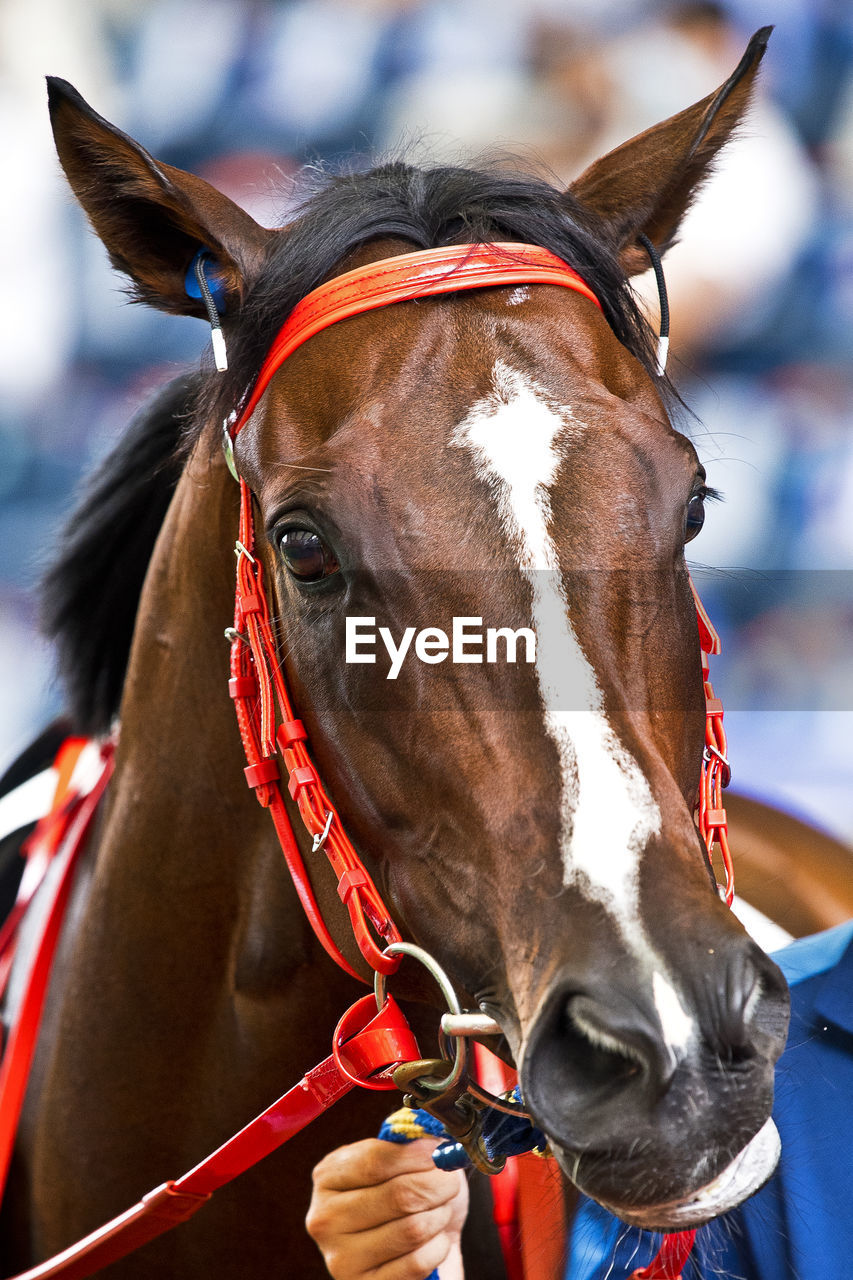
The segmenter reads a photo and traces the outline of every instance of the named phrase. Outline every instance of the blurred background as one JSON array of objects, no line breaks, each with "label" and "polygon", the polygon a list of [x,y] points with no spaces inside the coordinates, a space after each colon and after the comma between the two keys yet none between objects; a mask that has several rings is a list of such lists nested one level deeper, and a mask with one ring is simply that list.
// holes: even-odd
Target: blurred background
[{"label": "blurred background", "polygon": [[724,640],[711,677],[724,702],[736,785],[853,840],[853,520],[853,8],[844,0],[737,0],[722,4],[649,4],[639,0],[99,0],[0,0],[0,150],[4,177],[0,263],[0,769],[60,707],[49,652],[38,637],[32,590],[81,475],[108,450],[141,400],[204,350],[209,332],[200,321],[170,318],[122,303],[121,286],[68,194],[50,140],[43,80],[46,72],[69,78],[94,106],[162,159],[202,174],[270,227],[287,219],[295,174],[307,162],[359,164],[405,145],[420,159],[464,160],[501,149],[566,183],[598,154],[710,92],[731,72],[756,27],[776,23],[752,116],[689,217],[666,266],[673,311],[673,376],[696,417],[683,421],[725,502],[711,506],[705,530],[690,549],[695,579]]}]

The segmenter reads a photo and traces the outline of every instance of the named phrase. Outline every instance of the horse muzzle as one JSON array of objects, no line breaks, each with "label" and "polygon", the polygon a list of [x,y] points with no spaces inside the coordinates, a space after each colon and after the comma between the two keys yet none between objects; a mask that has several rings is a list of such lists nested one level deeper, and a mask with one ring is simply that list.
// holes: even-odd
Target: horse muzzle
[{"label": "horse muzzle", "polygon": [[781,1142],[774,1121],[769,1118],[765,1124],[728,1166],[709,1183],[689,1198],[645,1207],[641,1210],[615,1203],[602,1202],[605,1208],[630,1225],[662,1231],[693,1229],[733,1209],[761,1188],[774,1172],[781,1153]]},{"label": "horse muzzle", "polygon": [[695,1226],[735,1206],[761,1186],[773,1172],[779,1157],[779,1138],[770,1116],[773,1093],[773,1068],[783,1046],[787,1019],[787,991],[776,967],[746,938],[730,948],[718,980],[711,984],[705,971],[691,985],[682,979],[678,994],[666,983],[675,1011],[659,996],[647,976],[632,982],[625,970],[608,982],[577,984],[566,970],[552,980],[525,1034],[520,1066],[523,1097],[538,1126],[547,1134],[565,1173],[580,1189],[632,1225],[669,1230]]}]

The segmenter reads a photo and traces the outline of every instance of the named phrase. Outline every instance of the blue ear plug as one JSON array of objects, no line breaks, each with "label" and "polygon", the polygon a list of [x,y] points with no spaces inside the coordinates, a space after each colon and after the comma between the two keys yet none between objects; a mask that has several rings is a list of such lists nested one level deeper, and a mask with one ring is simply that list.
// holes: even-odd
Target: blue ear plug
[{"label": "blue ear plug", "polygon": [[205,300],[198,276],[200,269],[217,310],[220,314],[226,311],[226,279],[219,269],[213,255],[206,248],[200,248],[193,258],[185,276],[185,291],[190,298]]},{"label": "blue ear plug", "polygon": [[216,261],[207,249],[202,248],[195,254],[185,277],[185,289],[188,296],[203,300],[211,327],[211,336],[216,369],[221,372],[227,370],[227,356],[219,316],[225,309],[225,277],[217,268]]}]

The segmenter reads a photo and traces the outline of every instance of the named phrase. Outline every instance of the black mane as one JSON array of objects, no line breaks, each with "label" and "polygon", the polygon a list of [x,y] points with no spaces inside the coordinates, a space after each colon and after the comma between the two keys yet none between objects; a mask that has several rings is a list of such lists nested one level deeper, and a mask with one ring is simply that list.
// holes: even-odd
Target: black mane
[{"label": "black mane", "polygon": [[365,244],[380,239],[400,238],[420,250],[455,243],[477,243],[512,240],[544,246],[573,267],[593,289],[616,336],[652,373],[654,366],[653,341],[614,251],[597,234],[590,214],[570,195],[541,180],[500,169],[480,170],[446,166],[419,168],[396,161],[373,170],[322,178],[323,185],[305,200],[297,216],[273,250],[262,275],[244,300],[238,332],[229,339],[229,373],[210,386],[203,420],[221,421],[233,410],[251,384],[276,333],[293,307],[337,269],[347,270],[347,260]]},{"label": "black mane", "polygon": [[85,483],[60,538],[61,552],[48,569],[41,583],[41,615],[43,631],[56,642],[59,671],[74,732],[100,734],[108,731],[119,708],[140,594],[155,542],[183,467],[180,442],[198,388],[199,374],[186,374],[172,381],[135,415],[121,441]]},{"label": "black mane", "polygon": [[42,613],[45,631],[56,643],[72,721],[77,732],[106,732],[118,711],[140,593],[154,544],[183,465],[186,445],[210,422],[220,423],[238,404],[255,377],[272,340],[292,307],[362,246],[377,239],[398,238],[421,250],[448,244],[514,240],[543,246],[573,266],[593,289],[616,336],[651,372],[653,365],[652,336],[637,307],[614,252],[598,238],[586,212],[571,196],[538,179],[499,171],[440,166],[422,170],[396,161],[368,172],[327,177],[277,243],[263,273],[246,298],[235,332],[229,334],[229,371],[224,377],[189,374],[173,382],[133,418],[125,438],[90,479],[64,530],[61,554],[43,578]]}]

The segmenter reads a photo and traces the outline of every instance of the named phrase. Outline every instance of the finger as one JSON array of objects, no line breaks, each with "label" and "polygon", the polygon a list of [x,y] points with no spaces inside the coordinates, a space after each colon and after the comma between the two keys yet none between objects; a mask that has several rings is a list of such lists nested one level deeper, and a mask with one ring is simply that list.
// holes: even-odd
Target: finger
[{"label": "finger", "polygon": [[315,1187],[306,1221],[309,1233],[318,1240],[365,1231],[414,1214],[446,1206],[452,1206],[454,1218],[458,1220],[464,1218],[467,1202],[467,1183],[462,1172],[445,1172],[432,1168],[426,1171],[402,1174],[376,1186],[359,1188],[351,1191],[331,1191],[321,1185]]},{"label": "finger", "polygon": [[344,1234],[364,1231],[399,1219],[454,1203],[459,1195],[458,1176],[434,1169],[430,1171],[403,1174],[377,1186],[350,1191],[328,1191],[320,1187],[315,1193],[307,1220],[309,1232],[316,1236],[317,1232]]},{"label": "finger", "polygon": [[[369,1280],[424,1280],[435,1270],[441,1267],[456,1250],[456,1239],[451,1235],[440,1233],[411,1253],[382,1265],[370,1274]],[[458,1274],[462,1274],[457,1267]]]},{"label": "finger", "polygon": [[[317,1240],[331,1274],[339,1280],[381,1277],[390,1269],[389,1274],[411,1275],[418,1280],[423,1280],[446,1255],[450,1248],[452,1236],[448,1228],[452,1215],[451,1207],[446,1206],[396,1219],[379,1227],[352,1234],[337,1234],[324,1245],[322,1240]],[[436,1260],[419,1273],[418,1268],[425,1259],[434,1256]]]},{"label": "finger", "polygon": [[313,1174],[315,1187],[331,1191],[345,1191],[379,1185],[400,1174],[435,1169],[430,1155],[438,1144],[436,1140],[427,1138],[406,1144],[391,1143],[374,1139],[368,1139],[339,1148],[328,1154],[316,1167]]}]

